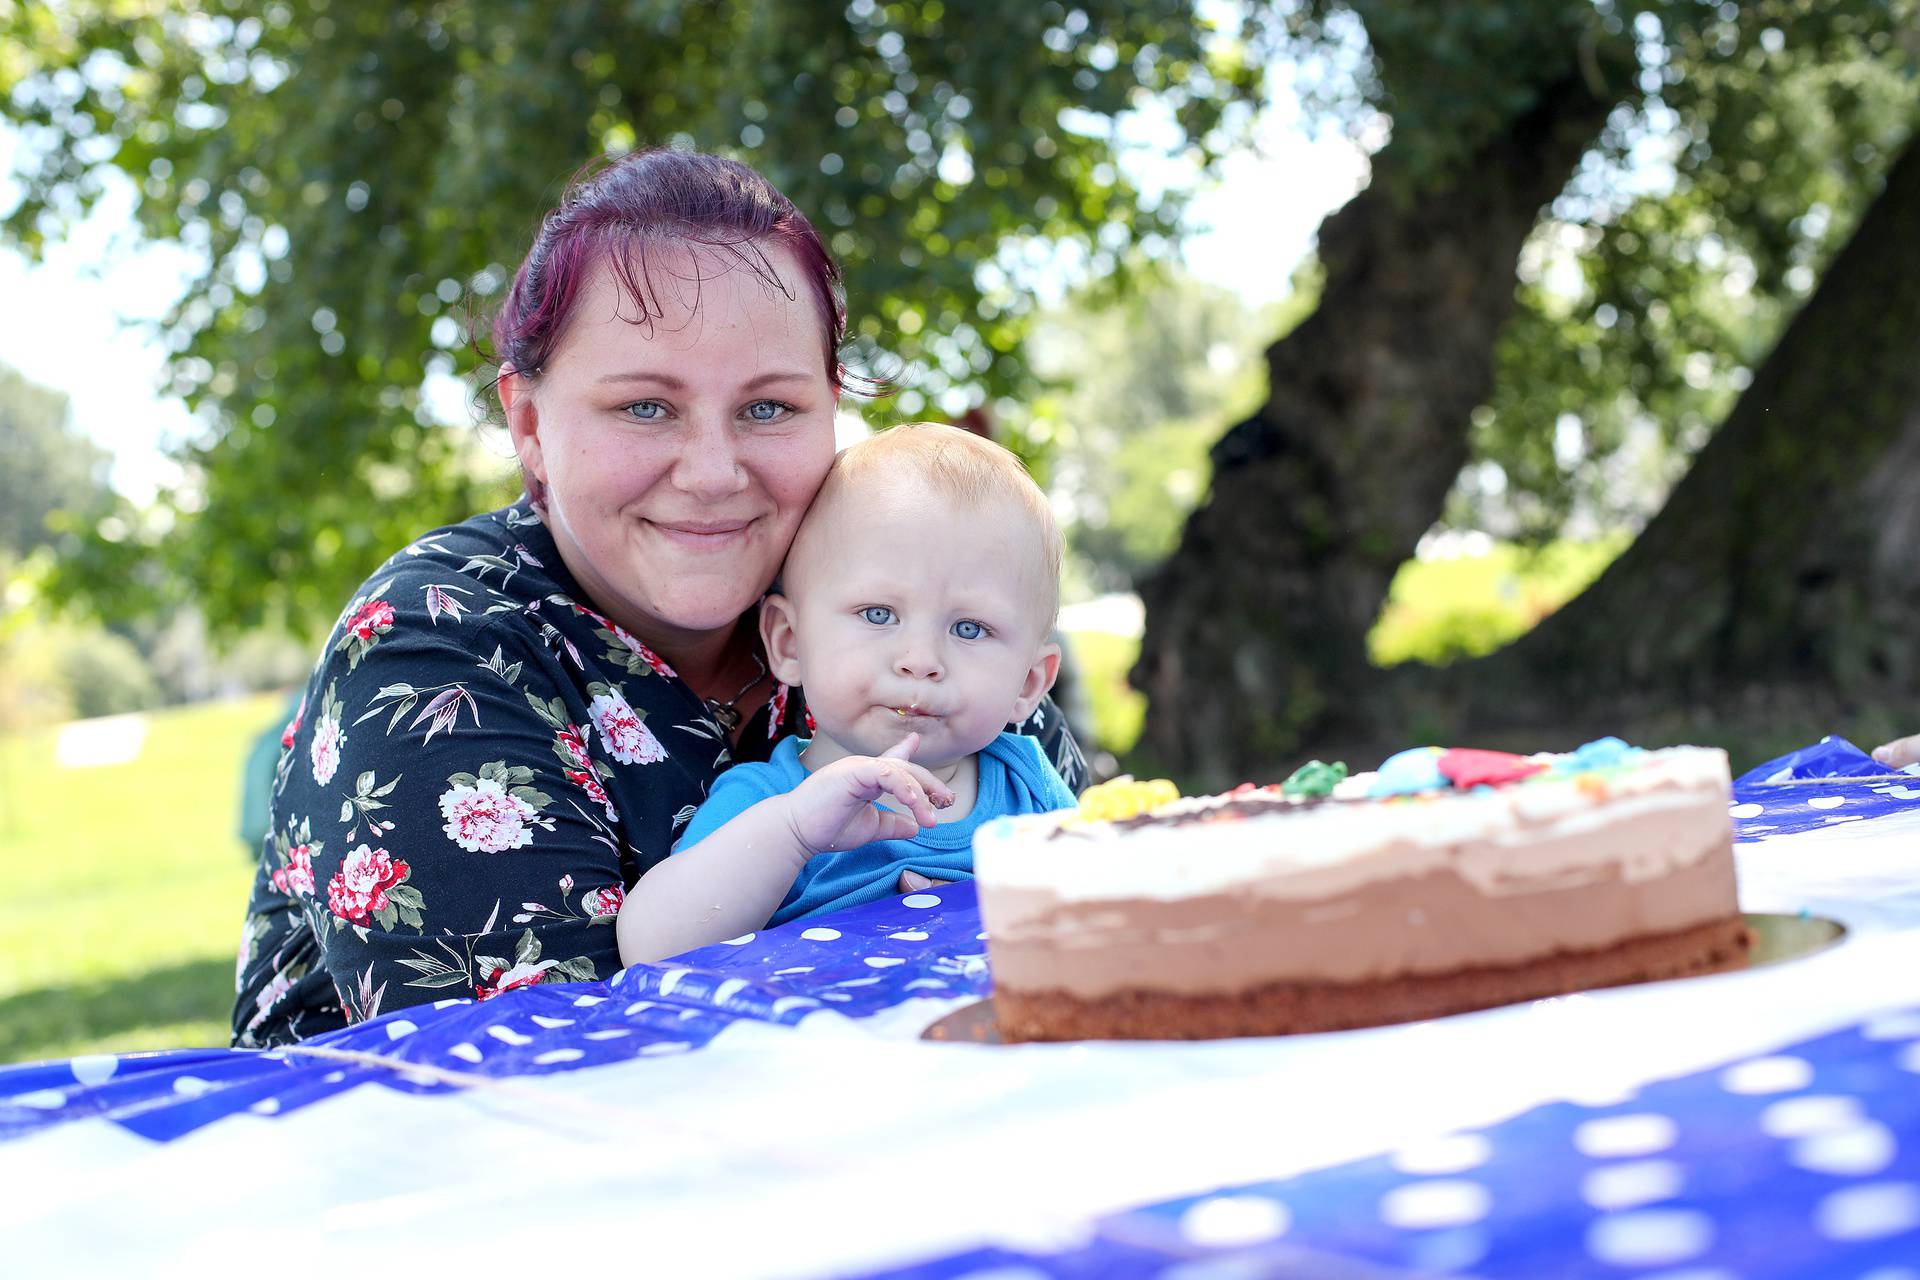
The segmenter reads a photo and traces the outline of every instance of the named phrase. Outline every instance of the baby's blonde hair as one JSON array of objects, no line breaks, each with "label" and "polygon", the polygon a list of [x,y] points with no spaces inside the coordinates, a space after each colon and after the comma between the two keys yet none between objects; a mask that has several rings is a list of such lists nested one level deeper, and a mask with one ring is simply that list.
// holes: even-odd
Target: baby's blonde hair
[{"label": "baby's blonde hair", "polygon": [[963,429],[940,423],[919,422],[892,426],[839,452],[815,499],[815,508],[825,508],[840,497],[847,487],[865,479],[880,478],[890,483],[916,479],[937,493],[973,509],[1005,502],[1026,515],[1038,539],[1039,566],[1044,573],[1040,588],[1050,632],[1057,617],[1063,537],[1046,496],[1017,456],[1002,446]]}]

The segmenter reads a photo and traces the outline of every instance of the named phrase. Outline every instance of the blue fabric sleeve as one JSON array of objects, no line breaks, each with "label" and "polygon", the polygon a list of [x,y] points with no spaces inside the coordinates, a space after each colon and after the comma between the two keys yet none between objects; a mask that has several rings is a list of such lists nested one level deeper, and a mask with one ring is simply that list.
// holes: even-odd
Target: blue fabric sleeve
[{"label": "blue fabric sleeve", "polygon": [[706,800],[699,806],[671,851],[676,854],[690,848],[757,803],[791,789],[779,769],[767,763],[746,763],[726,770],[715,781]]}]

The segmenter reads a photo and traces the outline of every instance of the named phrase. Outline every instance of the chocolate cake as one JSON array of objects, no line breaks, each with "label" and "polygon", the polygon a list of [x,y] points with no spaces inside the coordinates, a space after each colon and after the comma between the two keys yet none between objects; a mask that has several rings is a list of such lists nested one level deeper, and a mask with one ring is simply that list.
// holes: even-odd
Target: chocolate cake
[{"label": "chocolate cake", "polygon": [[975,836],[975,872],[995,983],[994,1005],[1004,1040],[1216,1038],[1321,1031],[1416,1020],[1581,990],[1741,967],[1751,943],[1736,901],[1725,754],[1699,747],[1641,751],[1609,738],[1560,756],[1415,749],[1353,779],[1318,763],[1284,785],[1171,802],[1138,784],[1086,797],[1081,810],[995,821]]}]

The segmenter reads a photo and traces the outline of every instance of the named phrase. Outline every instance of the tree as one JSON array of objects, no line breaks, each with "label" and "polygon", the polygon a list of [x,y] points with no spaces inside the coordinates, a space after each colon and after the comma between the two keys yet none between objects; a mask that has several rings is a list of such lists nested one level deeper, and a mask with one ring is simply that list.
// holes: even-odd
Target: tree
[{"label": "tree", "polygon": [[66,396],[31,382],[17,372],[0,365],[0,553],[18,560],[34,549],[54,542],[58,534],[48,527],[48,517],[58,511],[80,521],[100,513],[106,489],[107,452],[71,431]]},{"label": "tree", "polygon": [[1920,365],[1912,356],[1920,326],[1920,250],[1911,229],[1920,221],[1920,135],[1914,136],[1887,174],[1884,188],[1659,515],[1592,587],[1510,649],[1468,672],[1469,690],[1547,688],[1589,706],[1601,698],[1628,707],[1734,689],[1801,684],[1859,700],[1881,691],[1911,691],[1920,671],[1913,638],[1920,633]]},{"label": "tree", "polygon": [[1124,292],[1097,281],[1038,316],[1027,349],[1028,363],[1045,390],[1011,414],[1014,423],[1046,443],[1048,488],[1069,512],[1068,545],[1093,589],[1122,591],[1171,552],[1182,523],[1208,482],[1207,449],[1228,423],[1264,398],[1264,381],[1254,359],[1266,340],[1311,310],[1317,283],[1308,272],[1285,301],[1260,314],[1227,289],[1194,280],[1176,269],[1141,269]]},{"label": "tree", "polygon": [[[1474,439],[1473,421],[1494,428],[1506,408],[1512,441],[1538,454],[1549,424],[1515,425],[1494,379],[1515,317],[1515,272],[1547,205],[1598,240],[1591,292],[1547,318],[1543,292],[1521,293],[1534,344],[1507,344],[1506,357],[1564,370],[1571,359],[1594,365],[1583,385],[1640,410],[1673,407],[1673,371],[1691,371],[1709,312],[1648,284],[1689,270],[1678,248],[1712,238],[1752,276],[1747,288],[1781,315],[1845,230],[1809,213],[1810,188],[1852,192],[1851,214],[1914,119],[1912,88],[1895,74],[1912,56],[1896,39],[1908,5],[1518,3],[1499,7],[1379,3],[1303,5],[1304,23],[1358,13],[1371,40],[1376,70],[1366,100],[1393,116],[1393,140],[1377,155],[1371,186],[1325,223],[1319,246],[1327,280],[1320,311],[1269,350],[1270,400],[1214,447],[1214,487],[1166,565],[1143,586],[1149,625],[1135,679],[1152,699],[1143,746],[1150,759],[1212,785],[1287,761],[1310,736],[1389,736],[1423,697],[1417,672],[1388,678],[1366,666],[1364,639],[1396,567],[1440,516]],[[1628,201],[1608,192],[1633,148],[1664,137],[1675,145],[1676,190],[1665,201]],[[1570,326],[1610,324],[1634,341],[1540,360],[1540,338],[1565,343]],[[1782,91],[1835,64],[1856,70],[1797,100]],[[1554,699],[1583,683],[1583,670],[1550,669],[1543,678]],[[1565,479],[1534,469],[1548,495],[1564,500]],[[1781,142],[1804,129],[1820,140],[1802,149]],[[1583,656],[1604,665],[1612,655],[1594,645]],[[1551,378],[1526,390],[1557,394]]]},{"label": "tree", "polygon": [[29,250],[58,235],[120,174],[138,184],[143,230],[202,249],[207,264],[171,318],[173,388],[214,425],[185,455],[193,481],[155,555],[195,584],[213,622],[229,626],[273,610],[322,626],[354,580],[421,528],[471,513],[499,494],[500,458],[476,460],[470,435],[439,426],[422,391],[431,378],[467,369],[471,321],[497,294],[569,169],[598,152],[667,142],[730,152],[758,166],[811,213],[847,266],[861,344],[915,371],[899,411],[917,414],[925,397],[1004,395],[1029,387],[1018,357],[1029,305],[995,255],[1025,238],[1084,244],[1097,271],[1113,267],[1129,244],[1176,228],[1177,201],[1145,201],[1115,168],[1114,118],[1144,93],[1166,106],[1202,157],[1230,140],[1226,108],[1258,91],[1261,61],[1196,17],[1189,0],[884,4],[764,4],[671,0],[613,6],[368,0],[174,1],[136,8],[86,0],[65,6],[0,8],[0,106],[24,131],[23,199],[4,225]]}]

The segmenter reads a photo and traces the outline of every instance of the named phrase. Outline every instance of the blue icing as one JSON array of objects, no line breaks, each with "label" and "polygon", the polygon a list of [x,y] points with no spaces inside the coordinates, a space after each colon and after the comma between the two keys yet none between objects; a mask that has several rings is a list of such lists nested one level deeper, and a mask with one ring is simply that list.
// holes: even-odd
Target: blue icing
[{"label": "blue icing", "polygon": [[1640,749],[1631,746],[1617,737],[1609,736],[1584,744],[1572,752],[1565,764],[1570,769],[1580,771],[1596,770],[1623,763],[1641,754]]},{"label": "blue icing", "polygon": [[1380,765],[1368,792],[1373,797],[1409,794],[1449,788],[1450,784],[1438,767],[1442,752],[1438,747],[1421,747],[1402,751],[1390,757]]}]

